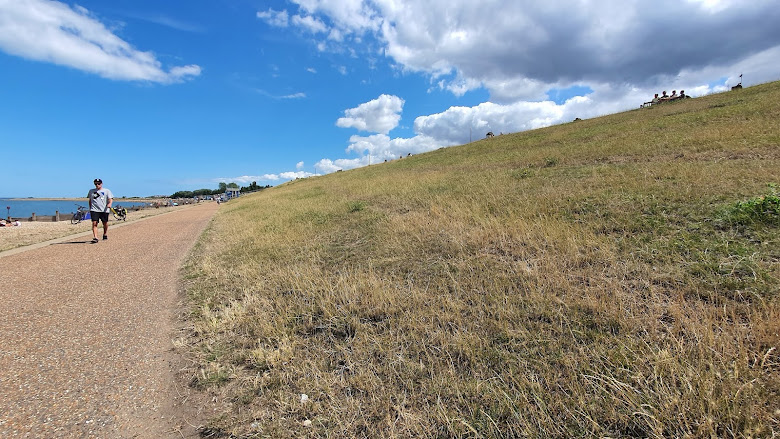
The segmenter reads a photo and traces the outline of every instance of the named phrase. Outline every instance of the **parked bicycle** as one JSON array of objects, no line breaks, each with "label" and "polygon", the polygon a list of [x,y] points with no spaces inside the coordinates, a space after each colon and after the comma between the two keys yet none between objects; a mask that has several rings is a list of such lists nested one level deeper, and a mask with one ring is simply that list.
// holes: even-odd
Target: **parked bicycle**
[{"label": "parked bicycle", "polygon": [[110,209],[112,213],[114,218],[117,220],[126,221],[127,215],[127,210],[123,207],[122,207],[118,205],[115,207],[111,207]]},{"label": "parked bicycle", "polygon": [[[77,224],[86,219],[88,214],[86,207],[77,205],[77,211],[73,215],[71,219],[71,224]],[[115,207],[111,207],[110,210],[114,218],[119,221],[126,221],[127,217],[127,209],[118,205]]]},{"label": "parked bicycle", "polygon": [[77,224],[86,219],[88,212],[86,211],[86,207],[78,205],[75,206],[77,206],[77,210],[73,215],[71,219],[71,224]]}]

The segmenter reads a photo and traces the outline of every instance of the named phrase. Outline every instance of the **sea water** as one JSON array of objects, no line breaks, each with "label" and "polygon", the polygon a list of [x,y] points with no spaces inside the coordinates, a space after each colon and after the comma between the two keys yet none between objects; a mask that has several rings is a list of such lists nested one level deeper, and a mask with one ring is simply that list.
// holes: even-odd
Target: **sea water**
[{"label": "sea water", "polygon": [[[36,216],[53,216],[57,211],[62,215],[68,215],[73,213],[77,210],[77,206],[88,207],[86,198],[82,200],[47,200],[25,199],[16,199],[0,198],[0,217],[25,218],[30,217],[34,212]],[[118,205],[128,209],[138,206],[141,207],[150,205],[148,203],[130,200],[114,199],[112,206],[115,207]]]}]

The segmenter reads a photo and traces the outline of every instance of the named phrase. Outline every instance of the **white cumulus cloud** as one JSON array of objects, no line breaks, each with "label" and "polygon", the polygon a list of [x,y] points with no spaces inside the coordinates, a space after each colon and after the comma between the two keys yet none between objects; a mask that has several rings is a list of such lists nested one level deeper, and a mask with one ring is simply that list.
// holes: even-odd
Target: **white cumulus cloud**
[{"label": "white cumulus cloud", "polygon": [[376,99],[359,105],[358,107],[345,110],[345,116],[337,120],[336,125],[343,128],[355,128],[361,131],[380,133],[386,134],[397,126],[401,118],[400,114],[403,108],[404,100],[396,96],[383,94]]},{"label": "white cumulus cloud", "polygon": [[256,16],[261,19],[265,21],[269,24],[276,27],[287,27],[289,24],[289,15],[286,10],[280,11],[270,9],[266,11],[261,11],[257,12]]},{"label": "white cumulus cloud", "polygon": [[223,177],[215,178],[211,180],[214,183],[235,183],[241,185],[248,185],[254,182],[274,182],[290,180],[297,178],[304,178],[318,175],[313,173],[298,170],[300,171],[291,171],[258,175],[247,175],[232,177]]},{"label": "white cumulus cloud", "polygon": [[79,6],[71,7],[64,3],[48,0],[0,0],[0,50],[23,58],[65,66],[91,73],[113,80],[146,81],[162,83],[173,83],[201,75],[201,69],[198,65],[175,66],[166,71],[152,52],[138,50],[114,34],[87,10]]},{"label": "white cumulus cloud", "polygon": [[[441,88],[459,96],[479,88],[488,89],[493,102],[508,103],[523,100],[540,100],[547,89],[585,82],[606,83],[639,87],[657,86],[667,78],[717,65],[727,68],[746,58],[780,46],[780,8],[772,1],[740,2],[733,0],[643,0],[631,2],[608,0],[595,4],[590,1],[553,0],[541,3],[509,2],[502,0],[432,0],[425,2],[409,0],[291,0],[302,14],[318,19],[328,30],[318,44],[319,50],[327,50],[338,42],[345,51],[363,50],[368,53],[379,51],[403,69],[428,75]],[[339,39],[327,40],[334,30],[339,32]]]},{"label": "white cumulus cloud", "polygon": [[292,18],[292,23],[297,26],[301,27],[307,30],[312,33],[323,33],[328,31],[328,27],[320,20],[311,16],[306,16],[294,15]]},{"label": "white cumulus cloud", "polygon": [[335,172],[341,170],[353,169],[364,166],[369,164],[369,160],[368,156],[352,159],[339,159],[335,160],[327,159],[323,159],[315,164],[315,169],[316,169],[324,174]]}]

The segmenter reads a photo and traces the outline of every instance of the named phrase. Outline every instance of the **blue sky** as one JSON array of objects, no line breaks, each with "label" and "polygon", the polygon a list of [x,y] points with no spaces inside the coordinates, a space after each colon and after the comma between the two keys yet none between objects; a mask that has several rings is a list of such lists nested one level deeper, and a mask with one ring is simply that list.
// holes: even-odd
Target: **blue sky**
[{"label": "blue sky", "polygon": [[0,0],[0,176],[0,197],[81,197],[99,176],[117,197],[164,195],[178,191],[218,187],[219,182],[278,184],[291,179],[358,167],[410,153],[419,153],[482,138],[487,131],[509,133],[632,109],[663,90],[685,89],[693,97],[725,90],[743,77],[745,86],[780,79],[780,4],[775,1],[698,0],[576,1],[516,2],[492,0],[303,0],[281,1],[227,0],[122,0],[102,1]]}]

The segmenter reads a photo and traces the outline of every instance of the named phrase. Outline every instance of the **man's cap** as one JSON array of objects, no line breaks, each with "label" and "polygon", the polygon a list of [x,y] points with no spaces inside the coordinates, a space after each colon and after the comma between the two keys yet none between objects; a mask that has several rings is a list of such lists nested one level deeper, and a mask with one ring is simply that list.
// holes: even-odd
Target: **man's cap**
[{"label": "man's cap", "polygon": [[94,181],[94,183],[102,183],[102,180],[98,178],[97,177]]}]

